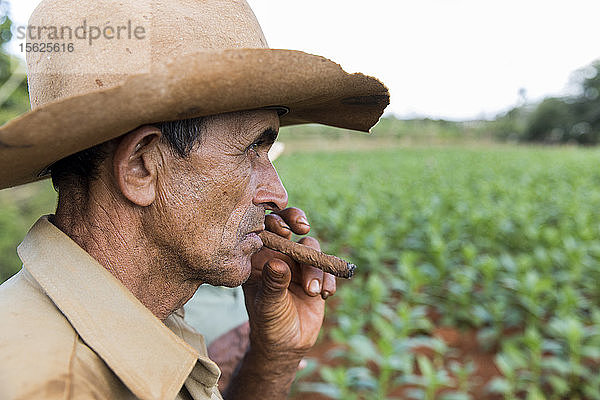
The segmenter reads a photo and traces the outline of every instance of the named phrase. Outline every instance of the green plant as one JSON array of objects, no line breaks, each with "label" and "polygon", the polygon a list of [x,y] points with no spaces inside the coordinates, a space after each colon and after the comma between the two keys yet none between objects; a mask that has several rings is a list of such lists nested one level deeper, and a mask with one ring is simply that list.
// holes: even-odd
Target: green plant
[{"label": "green plant", "polygon": [[[334,355],[347,369],[356,367],[369,368],[375,385],[369,394],[360,392],[364,399],[378,398],[378,393],[396,393],[412,379],[422,383],[425,378],[414,370],[418,344],[431,334],[435,325],[476,330],[479,346],[498,353],[497,364],[503,375],[488,387],[506,398],[594,398],[599,389],[592,371],[599,369],[598,345],[600,292],[597,287],[600,275],[600,171],[596,167],[600,151],[589,149],[549,149],[512,147],[477,149],[451,148],[384,150],[369,152],[294,154],[280,159],[277,164],[293,204],[305,209],[310,217],[314,234],[322,241],[324,250],[347,257],[359,266],[356,279],[339,290],[339,306],[328,316],[337,322],[328,337],[340,345]],[[444,395],[463,397],[473,390],[476,381],[448,370],[449,351],[438,354],[421,363],[435,384],[449,383]],[[370,352],[357,351],[356,335]],[[423,386],[420,394],[431,396]]]}]

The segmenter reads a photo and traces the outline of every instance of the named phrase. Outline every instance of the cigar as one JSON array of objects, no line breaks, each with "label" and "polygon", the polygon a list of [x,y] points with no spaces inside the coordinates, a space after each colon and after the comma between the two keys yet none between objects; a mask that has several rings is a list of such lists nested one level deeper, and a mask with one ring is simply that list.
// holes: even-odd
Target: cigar
[{"label": "cigar", "polygon": [[271,249],[285,254],[297,262],[308,264],[320,269],[325,272],[341,278],[349,279],[353,276],[356,265],[349,263],[342,259],[335,256],[326,254],[312,248],[286,239],[269,231],[262,231],[259,234],[264,246]]}]

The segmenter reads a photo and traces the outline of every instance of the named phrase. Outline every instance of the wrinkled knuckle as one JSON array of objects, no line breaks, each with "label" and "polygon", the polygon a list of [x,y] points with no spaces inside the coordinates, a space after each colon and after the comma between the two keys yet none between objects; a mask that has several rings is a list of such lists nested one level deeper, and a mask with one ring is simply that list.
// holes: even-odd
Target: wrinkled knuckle
[{"label": "wrinkled knuckle", "polygon": [[265,223],[266,225],[271,224],[277,225],[282,219],[279,215],[275,214],[269,214],[265,216]]},{"label": "wrinkled knuckle", "polygon": [[278,214],[287,219],[293,219],[298,217],[302,215],[304,215],[304,213],[301,209],[294,207],[289,207],[279,212],[278,213]]},{"label": "wrinkled knuckle", "polygon": [[274,215],[278,215],[279,216],[286,213],[289,208],[285,208],[285,209],[274,211],[270,214]]}]

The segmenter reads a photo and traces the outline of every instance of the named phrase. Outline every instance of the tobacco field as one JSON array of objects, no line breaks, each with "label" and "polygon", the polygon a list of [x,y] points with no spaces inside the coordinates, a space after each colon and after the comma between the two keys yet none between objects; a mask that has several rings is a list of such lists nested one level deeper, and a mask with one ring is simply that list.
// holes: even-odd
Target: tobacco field
[{"label": "tobacco field", "polygon": [[332,299],[320,341],[294,386],[295,398],[375,399],[600,399],[600,151],[568,148],[489,147],[481,148],[394,149],[360,152],[293,154],[277,160],[277,167],[290,196],[290,204],[304,209],[325,251],[345,257],[359,266],[355,279],[341,283],[337,295]]},{"label": "tobacco field", "polygon": [[[593,149],[501,146],[406,148],[284,154],[275,164],[289,193],[290,205],[306,210],[314,235],[321,240],[324,251],[344,257],[360,266],[354,279],[340,283],[337,295],[330,299],[323,333],[293,387],[294,399],[600,399],[600,151]],[[14,249],[39,215],[53,211],[55,196],[48,181],[0,192],[0,264],[3,281],[20,267]]]}]

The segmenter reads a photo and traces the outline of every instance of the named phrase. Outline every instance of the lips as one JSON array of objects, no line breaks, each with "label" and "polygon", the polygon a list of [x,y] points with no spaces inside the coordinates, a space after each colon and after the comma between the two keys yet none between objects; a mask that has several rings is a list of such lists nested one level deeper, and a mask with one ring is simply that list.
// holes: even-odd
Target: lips
[{"label": "lips", "polygon": [[250,232],[245,236],[245,240],[244,241],[246,246],[248,246],[248,250],[251,254],[255,254],[256,253],[263,248],[263,243],[261,239],[258,234],[258,232],[263,231],[261,229],[257,229],[257,230]]},{"label": "lips", "polygon": [[258,228],[252,231],[248,232],[248,236],[250,234],[255,234],[257,235],[261,232],[265,230],[265,225],[263,224]]}]

